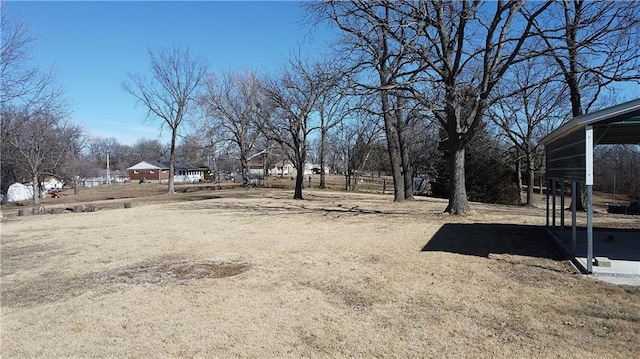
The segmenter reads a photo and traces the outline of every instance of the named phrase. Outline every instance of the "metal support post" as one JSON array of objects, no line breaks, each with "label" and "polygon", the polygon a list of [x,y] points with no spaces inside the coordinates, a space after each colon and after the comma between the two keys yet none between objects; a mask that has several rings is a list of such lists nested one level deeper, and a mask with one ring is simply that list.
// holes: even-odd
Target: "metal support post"
[{"label": "metal support post", "polygon": [[572,214],[572,252],[575,257],[576,254],[576,250],[577,252],[576,245],[577,230],[576,215],[576,204],[577,194],[576,196],[577,188],[577,182],[573,181],[572,182],[572,186],[571,190],[572,200],[571,210]]}]

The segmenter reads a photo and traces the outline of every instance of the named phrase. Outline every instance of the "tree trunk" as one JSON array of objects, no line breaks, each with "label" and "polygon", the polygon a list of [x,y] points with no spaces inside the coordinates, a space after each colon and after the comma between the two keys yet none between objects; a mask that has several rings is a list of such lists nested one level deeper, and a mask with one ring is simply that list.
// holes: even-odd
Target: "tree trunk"
[{"label": "tree trunk", "polygon": [[400,155],[402,174],[404,186],[404,191],[403,195],[405,200],[413,200],[413,172],[411,166],[409,150],[405,135],[404,117],[402,111],[402,100],[400,96],[397,96],[398,105],[395,111],[398,141]]},{"label": "tree trunk", "polygon": [[352,180],[352,190],[355,192],[359,191],[358,190],[358,179],[359,181],[358,171],[356,170],[353,171]]},{"label": "tree trunk", "polygon": [[389,112],[390,108],[388,96],[388,91],[381,91],[382,109],[385,126],[385,131],[386,135],[394,185],[394,202],[401,202],[405,200],[404,185],[404,179],[401,166],[402,161],[399,146],[399,142],[397,136],[397,132],[393,122],[393,118]]},{"label": "tree trunk", "polygon": [[516,160],[516,172],[518,187],[519,191],[521,191],[523,187],[522,172],[522,162],[520,157],[518,156]]},{"label": "tree trunk", "polygon": [[297,164],[296,165],[296,177],[295,182],[296,180],[294,195],[294,199],[302,200],[303,198],[302,192],[304,179],[304,170],[306,157],[304,151],[300,149],[300,145],[296,143],[297,150],[295,156]]},{"label": "tree trunk", "polygon": [[301,200],[303,199],[302,193],[304,177],[304,164],[299,164],[297,169],[296,178],[294,197],[292,198],[296,199]]},{"label": "tree trunk", "polygon": [[172,130],[172,134],[170,150],[169,176],[168,187],[168,194],[175,194],[174,185],[174,181],[175,173],[174,175],[175,168],[176,154],[175,152],[176,148],[177,128],[173,126]]},{"label": "tree trunk", "polygon": [[399,144],[401,155],[401,162],[402,172],[404,183],[404,200],[414,200],[413,191],[413,173],[411,165],[410,160],[409,150],[405,140],[404,127],[398,129]]},{"label": "tree trunk", "polygon": [[241,176],[243,185],[245,186],[249,184],[248,173],[248,163],[246,154],[246,150],[242,149],[240,154],[241,170]]},{"label": "tree trunk", "polygon": [[530,207],[534,207],[534,193],[535,171],[534,160],[530,151],[527,155],[527,164],[528,182],[527,187],[526,206]]},{"label": "tree trunk", "polygon": [[465,150],[464,146],[455,140],[454,136],[449,136],[450,145],[449,168],[450,172],[449,187],[450,193],[448,206],[444,211],[453,214],[464,215],[470,211],[465,185]]},{"label": "tree trunk", "polygon": [[321,130],[320,158],[320,179],[319,188],[323,188],[322,189],[326,188],[326,183],[324,167],[325,169],[325,151],[326,143],[327,131],[324,127]]},{"label": "tree trunk", "polygon": [[32,185],[33,191],[33,204],[35,205],[39,205],[40,203],[40,184],[39,182],[38,175],[34,174],[33,176],[32,174],[32,179],[33,187]]}]

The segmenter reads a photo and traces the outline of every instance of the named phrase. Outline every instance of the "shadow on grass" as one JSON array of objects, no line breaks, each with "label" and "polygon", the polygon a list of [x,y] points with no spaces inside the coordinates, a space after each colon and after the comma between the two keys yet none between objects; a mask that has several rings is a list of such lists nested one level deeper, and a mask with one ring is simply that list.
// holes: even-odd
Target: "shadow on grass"
[{"label": "shadow on grass", "polygon": [[543,226],[505,224],[444,224],[424,247],[421,251],[438,251],[483,257],[487,258],[491,254],[508,254],[551,259],[560,261],[566,259],[562,252],[553,242],[546,232]]}]

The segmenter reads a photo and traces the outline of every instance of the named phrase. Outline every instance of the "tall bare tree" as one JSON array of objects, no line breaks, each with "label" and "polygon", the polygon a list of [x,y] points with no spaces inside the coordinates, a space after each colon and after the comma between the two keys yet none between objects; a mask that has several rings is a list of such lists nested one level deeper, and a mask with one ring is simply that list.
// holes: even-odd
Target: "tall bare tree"
[{"label": "tall bare tree", "polygon": [[[0,71],[0,148],[2,179],[2,192],[6,190],[9,184],[23,175],[36,176],[52,171],[50,154],[45,152],[52,151],[65,157],[54,148],[46,148],[54,144],[49,142],[54,127],[47,130],[42,127],[50,123],[49,118],[65,118],[63,93],[56,81],[55,71],[51,69],[43,69],[33,65],[30,45],[35,41],[35,37],[31,32],[27,22],[7,10],[5,2],[0,2],[0,32],[1,36]],[[30,145],[38,146],[47,144],[42,148],[29,148]],[[34,178],[34,186],[37,187],[39,182]],[[54,161],[56,168],[59,161]]]},{"label": "tall bare tree", "polygon": [[326,164],[327,142],[330,131],[344,120],[349,113],[350,91],[350,82],[344,71],[333,63],[328,61],[323,61],[319,66],[320,83],[325,87],[321,92],[318,100],[317,111],[320,123],[319,124],[320,135],[319,144],[319,155],[320,175],[319,188],[326,188],[325,170]]},{"label": "tall bare tree", "polygon": [[31,56],[29,46],[35,39],[30,30],[27,22],[15,16],[7,10],[4,1],[0,3],[1,48],[0,55],[0,73],[1,83],[0,104],[8,103],[17,98],[24,96],[33,90],[33,83],[38,73],[38,69],[30,65]]},{"label": "tall bare tree", "polygon": [[634,1],[600,1],[562,0],[554,3],[548,15],[536,20],[535,28],[546,48],[542,52],[551,60],[548,65],[557,69],[568,88],[572,114],[575,117],[590,112],[595,107],[599,107],[598,101],[603,92],[612,88],[612,84],[627,81],[640,82],[640,9]]},{"label": "tall bare tree", "polygon": [[213,74],[206,79],[206,92],[200,97],[198,101],[208,120],[207,127],[219,127],[228,141],[236,145],[238,150],[243,181],[247,180],[249,169],[248,162],[257,140],[259,133],[257,126],[258,114],[256,110],[261,99],[259,80],[254,72],[246,71],[237,73],[228,71],[221,76]]},{"label": "tall bare tree", "polygon": [[297,170],[294,199],[303,199],[302,193],[304,177],[304,171],[309,143],[308,138],[309,134],[317,128],[313,126],[311,115],[317,108],[318,102],[324,88],[318,66],[310,65],[299,59],[290,60],[288,66],[276,77],[272,77],[265,80],[262,87],[262,92],[265,98],[265,108],[274,111],[268,116],[263,116],[260,122],[261,131],[268,139],[276,142],[290,151],[292,161]]},{"label": "tall bare tree", "polygon": [[[599,1],[563,0],[553,4],[551,13],[535,23],[538,34],[546,46],[543,53],[551,60],[549,64],[557,69],[568,88],[572,114],[575,118],[600,107],[599,101],[605,91],[614,89],[613,84],[625,81],[640,83],[640,9],[634,1]],[[578,189],[581,194],[576,197],[576,208],[584,210],[584,188],[580,184]]]},{"label": "tall bare tree", "polygon": [[191,54],[188,49],[175,46],[171,48],[161,48],[157,50],[148,50],[150,58],[150,77],[135,73],[129,73],[129,80],[123,83],[124,90],[134,96],[138,102],[146,106],[148,119],[158,119],[162,121],[162,127],[167,126],[171,132],[168,193],[174,195],[174,170],[176,159],[176,145],[180,127],[192,109],[201,86],[204,80],[207,69],[206,58]]},{"label": "tall bare tree", "polygon": [[[535,172],[542,166],[543,150],[539,141],[549,133],[561,125],[568,116],[566,100],[566,87],[560,83],[553,81],[555,71],[547,66],[539,57],[523,62],[512,67],[508,76],[509,81],[504,83],[497,91],[498,93],[513,94],[509,96],[498,96],[499,100],[488,110],[488,116],[495,124],[501,128],[504,136],[522,157],[515,160],[519,163],[523,160],[525,167],[527,186],[526,206],[534,206],[534,197],[533,199]],[[518,177],[521,171],[518,167]]]},{"label": "tall bare tree", "polygon": [[32,57],[30,45],[37,39],[31,31],[28,23],[8,10],[4,2],[0,2],[0,30],[1,38],[0,61],[0,105],[5,106],[11,105],[30,108],[31,112],[41,109],[49,108],[55,105],[60,99],[61,92],[56,82],[57,77],[54,68],[39,68],[32,63]]},{"label": "tall bare tree", "polygon": [[432,92],[438,94],[439,102],[434,104],[431,92],[425,99],[425,91],[415,90],[413,95],[423,102],[424,106],[432,109],[433,114],[446,132],[449,149],[450,196],[448,205],[445,211],[454,214],[465,214],[470,210],[465,183],[465,147],[470,143],[483,120],[486,110],[490,106],[494,90],[509,67],[525,58],[522,51],[532,34],[533,21],[551,5],[551,1],[536,3],[526,7],[524,1],[499,1],[488,3],[464,0],[456,2],[406,1],[395,3],[394,10],[405,15],[393,17],[399,19],[392,25],[406,29],[400,37],[397,32],[390,32],[398,41],[411,50],[411,55],[418,59],[419,76],[433,88]]},{"label": "tall bare tree", "polygon": [[319,19],[327,18],[341,30],[342,37],[339,42],[337,51],[350,66],[349,72],[353,82],[364,94],[373,93],[379,96],[379,115],[383,118],[394,183],[394,201],[401,201],[412,198],[412,186],[406,187],[407,177],[411,183],[411,174],[408,149],[402,147],[407,145],[404,132],[405,113],[402,109],[401,87],[416,73],[416,67],[412,65],[412,57],[408,54],[409,47],[401,44],[399,38],[406,40],[406,26],[393,26],[399,15],[407,17],[395,10],[396,3],[388,0],[367,1],[360,0],[350,2],[332,1],[309,4],[310,11]]}]

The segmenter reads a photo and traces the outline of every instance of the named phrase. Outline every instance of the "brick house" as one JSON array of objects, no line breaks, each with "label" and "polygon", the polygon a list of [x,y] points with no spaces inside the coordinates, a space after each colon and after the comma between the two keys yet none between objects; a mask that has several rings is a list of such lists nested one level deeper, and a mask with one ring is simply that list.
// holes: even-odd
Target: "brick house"
[{"label": "brick house", "polygon": [[[156,161],[143,161],[128,168],[127,171],[132,182],[145,181],[167,182],[169,178],[169,165],[167,164]],[[190,183],[199,182],[205,179],[205,176],[208,171],[202,168],[192,165],[180,162],[176,162],[174,169],[174,181],[177,183]]]}]

